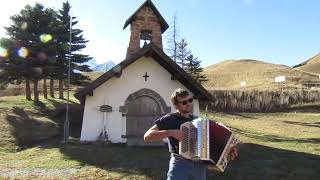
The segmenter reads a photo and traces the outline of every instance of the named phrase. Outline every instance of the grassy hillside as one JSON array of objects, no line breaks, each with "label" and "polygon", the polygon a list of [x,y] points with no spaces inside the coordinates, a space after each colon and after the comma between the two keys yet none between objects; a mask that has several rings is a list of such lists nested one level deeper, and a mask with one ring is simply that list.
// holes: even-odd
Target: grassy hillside
[{"label": "grassy hillside", "polygon": [[[250,90],[254,89],[259,90],[281,90],[280,86],[273,81],[276,76],[286,76],[286,81],[283,88],[288,90],[295,89],[309,88],[303,84],[310,82],[320,83],[319,76],[313,72],[320,70],[316,64],[320,59],[320,55],[315,57],[313,60],[302,66],[297,68],[293,68],[283,65],[270,63],[254,60],[247,59],[237,60],[227,60],[217,64],[214,64],[204,68],[204,74],[209,78],[208,82],[204,83],[204,87],[209,90],[238,90],[243,89],[240,85],[240,81],[246,81],[246,85],[245,89]],[[22,95],[24,94],[25,84],[11,85],[5,90],[0,90],[0,96],[7,96]],[[101,76],[104,72],[87,72],[89,73],[82,73],[92,81]],[[71,86],[72,94],[78,89],[82,87],[78,86]],[[39,81],[39,91],[42,92],[43,81]],[[55,91],[58,92],[58,81],[55,81]],[[49,80],[48,82],[47,81],[49,87]]]},{"label": "grassy hillside", "polygon": [[[13,152],[31,146],[44,140],[52,138],[61,135],[61,130],[65,115],[65,100],[59,99],[46,99],[40,98],[41,102],[39,103],[35,103],[32,101],[26,101],[24,96],[7,96],[5,97],[0,97],[0,151],[6,151]],[[72,110],[77,105],[76,101],[72,96],[71,101],[71,106]]]},{"label": "grassy hillside", "polygon": [[318,54],[316,55],[305,62],[301,63],[302,64],[297,65],[296,69],[302,70],[306,72],[312,72],[310,73],[320,74],[320,54]]},{"label": "grassy hillside", "polygon": [[92,81],[96,79],[105,73],[103,72],[86,72],[81,74],[84,74],[82,75],[88,76],[91,80]]},{"label": "grassy hillside", "polygon": [[209,66],[204,69],[204,72],[210,80],[203,85],[210,90],[220,89],[236,90],[241,89],[240,82],[242,81],[246,81],[246,85],[245,89],[272,90],[279,89],[278,85],[274,83],[274,78],[277,76],[286,76],[285,88],[288,89],[302,88],[303,87],[302,83],[305,81],[319,81],[319,77],[311,73],[304,72],[297,69],[294,69],[287,66],[269,63],[264,62],[255,60],[245,59],[240,60],[227,60],[220,63]]}]

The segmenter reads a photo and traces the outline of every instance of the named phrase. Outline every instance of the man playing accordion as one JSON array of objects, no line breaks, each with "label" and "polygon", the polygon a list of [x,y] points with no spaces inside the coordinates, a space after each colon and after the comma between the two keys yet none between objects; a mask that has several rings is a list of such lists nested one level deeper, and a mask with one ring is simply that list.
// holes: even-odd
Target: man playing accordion
[{"label": "man playing accordion", "polygon": [[[172,113],[169,113],[155,120],[155,125],[150,128],[144,135],[144,141],[147,142],[159,141],[165,138],[168,138],[168,145],[171,156],[169,164],[169,169],[167,175],[167,180],[184,180],[189,178],[199,180],[206,179],[207,175],[207,165],[198,161],[189,160],[179,155],[179,141],[181,141],[185,138],[184,135],[180,129],[180,125],[188,121],[199,118],[191,113],[193,108],[193,99],[186,90],[179,88],[172,93],[171,100],[177,111]],[[236,146],[231,149],[229,154],[232,161],[238,156]]]}]

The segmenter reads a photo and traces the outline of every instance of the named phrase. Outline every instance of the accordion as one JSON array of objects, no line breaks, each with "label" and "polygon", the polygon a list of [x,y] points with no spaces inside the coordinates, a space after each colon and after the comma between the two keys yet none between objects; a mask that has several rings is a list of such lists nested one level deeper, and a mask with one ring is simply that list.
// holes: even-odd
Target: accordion
[{"label": "accordion", "polygon": [[191,121],[184,123],[180,126],[180,130],[183,132],[186,137],[184,140],[179,142],[179,154],[187,159],[191,159],[208,164],[208,169],[212,169],[217,171],[224,172],[225,169],[229,160],[229,153],[232,147],[239,143],[239,141],[230,130],[225,126],[220,123],[206,119],[198,118]]}]

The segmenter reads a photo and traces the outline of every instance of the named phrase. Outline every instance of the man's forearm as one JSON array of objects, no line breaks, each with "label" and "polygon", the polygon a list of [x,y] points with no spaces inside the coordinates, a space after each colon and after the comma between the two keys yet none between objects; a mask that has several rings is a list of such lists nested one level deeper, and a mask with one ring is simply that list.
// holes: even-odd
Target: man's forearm
[{"label": "man's forearm", "polygon": [[172,136],[172,131],[170,130],[150,130],[146,132],[144,136],[144,141],[147,142],[159,141],[170,136]]}]

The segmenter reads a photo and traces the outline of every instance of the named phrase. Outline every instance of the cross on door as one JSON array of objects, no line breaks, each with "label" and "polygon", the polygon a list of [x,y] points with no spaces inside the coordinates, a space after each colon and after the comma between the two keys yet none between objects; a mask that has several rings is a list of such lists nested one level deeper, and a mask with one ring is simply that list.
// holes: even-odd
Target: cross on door
[{"label": "cross on door", "polygon": [[145,81],[147,81],[147,78],[150,77],[147,73],[146,71],[144,76],[141,76],[145,78]]}]

